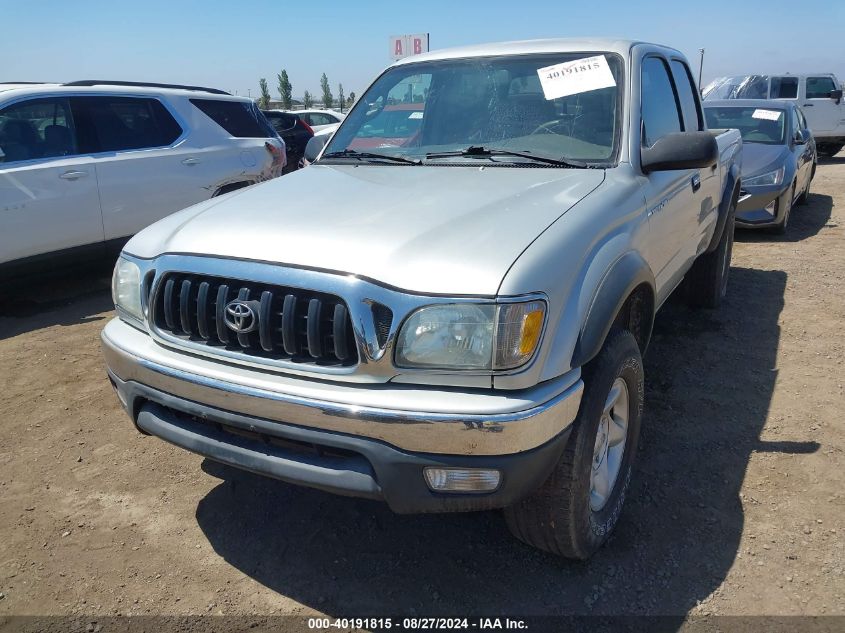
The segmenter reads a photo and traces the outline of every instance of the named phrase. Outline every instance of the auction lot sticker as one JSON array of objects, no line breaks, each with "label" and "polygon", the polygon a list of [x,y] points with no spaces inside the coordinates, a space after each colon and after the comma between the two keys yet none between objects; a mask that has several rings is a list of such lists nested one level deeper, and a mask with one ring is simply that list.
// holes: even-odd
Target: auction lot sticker
[{"label": "auction lot sticker", "polygon": [[554,99],[603,88],[615,86],[615,80],[604,55],[599,55],[541,68],[537,71],[546,100]]},{"label": "auction lot sticker", "polygon": [[764,109],[755,109],[752,115],[752,118],[776,121],[781,117],[781,111],[776,111]]}]

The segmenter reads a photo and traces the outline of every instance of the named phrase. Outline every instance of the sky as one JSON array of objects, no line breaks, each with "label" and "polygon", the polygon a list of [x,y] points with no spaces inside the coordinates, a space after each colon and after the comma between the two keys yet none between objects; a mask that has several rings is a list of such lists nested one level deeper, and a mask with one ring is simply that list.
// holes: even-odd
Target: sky
[{"label": "sky", "polygon": [[113,79],[203,85],[257,97],[259,78],[267,78],[272,95],[277,98],[276,74],[286,68],[297,99],[307,90],[319,96],[320,76],[326,72],[335,95],[341,82],[347,95],[352,91],[360,95],[380,71],[390,64],[388,36],[409,33],[430,33],[431,50],[487,42],[553,37],[609,36],[652,41],[682,50],[697,73],[700,47],[705,49],[703,82],[724,74],[832,72],[845,82],[845,0],[707,0],[703,1],[631,0],[603,0],[576,3],[571,0],[430,0],[414,1],[350,0],[220,2],[216,0],[79,0],[71,4],[54,0],[0,0],[0,81],[69,81],[81,79]]}]

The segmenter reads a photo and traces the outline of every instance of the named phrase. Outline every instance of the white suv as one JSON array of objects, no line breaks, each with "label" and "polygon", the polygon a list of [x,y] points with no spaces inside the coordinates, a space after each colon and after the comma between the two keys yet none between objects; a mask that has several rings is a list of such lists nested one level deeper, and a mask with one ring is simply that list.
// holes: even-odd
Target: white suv
[{"label": "white suv", "polygon": [[161,218],[200,201],[280,175],[286,161],[285,145],[251,100],[208,88],[125,82],[83,81],[66,84],[0,84],[0,280],[55,267],[58,258],[70,263],[101,257],[112,249],[116,252],[131,235]]}]

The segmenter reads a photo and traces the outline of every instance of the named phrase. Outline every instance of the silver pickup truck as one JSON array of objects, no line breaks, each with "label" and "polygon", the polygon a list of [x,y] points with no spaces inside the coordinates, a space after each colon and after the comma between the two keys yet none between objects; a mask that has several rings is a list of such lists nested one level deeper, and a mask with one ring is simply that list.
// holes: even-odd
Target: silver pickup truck
[{"label": "silver pickup truck", "polygon": [[113,291],[117,315],[101,335],[110,379],[121,402],[139,430],[231,466],[339,494],[384,500],[398,514],[503,508],[511,531],[526,543],[564,556],[585,559],[605,541],[618,519],[632,472],[643,410],[643,354],[648,346],[655,312],[678,286],[692,306],[716,307],[725,295],[731,254],[741,143],[738,131],[708,131],[687,62],[677,50],[640,42],[608,40],[542,40],[469,47],[415,56],[387,68],[364,94],[312,165],[289,176],[198,204],[152,225],[128,242],[115,268]]}]

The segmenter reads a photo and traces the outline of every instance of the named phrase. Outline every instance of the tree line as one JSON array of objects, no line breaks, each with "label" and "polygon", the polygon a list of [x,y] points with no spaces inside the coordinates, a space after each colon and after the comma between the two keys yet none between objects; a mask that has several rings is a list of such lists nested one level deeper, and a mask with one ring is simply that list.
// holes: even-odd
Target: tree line
[{"label": "tree line", "polygon": [[[320,79],[322,96],[319,102],[327,109],[333,108],[336,102],[343,112],[344,107],[348,108],[352,106],[355,100],[355,93],[351,92],[346,97],[342,84],[338,84],[338,93],[336,101],[331,89],[327,76],[324,72]],[[282,69],[277,76],[277,89],[282,109],[287,110],[293,109],[293,87],[286,70]],[[259,78],[259,93],[258,106],[263,109],[267,109],[272,98],[266,78]],[[316,102],[315,96],[306,90],[303,95],[302,102],[305,108],[312,108]]]}]

